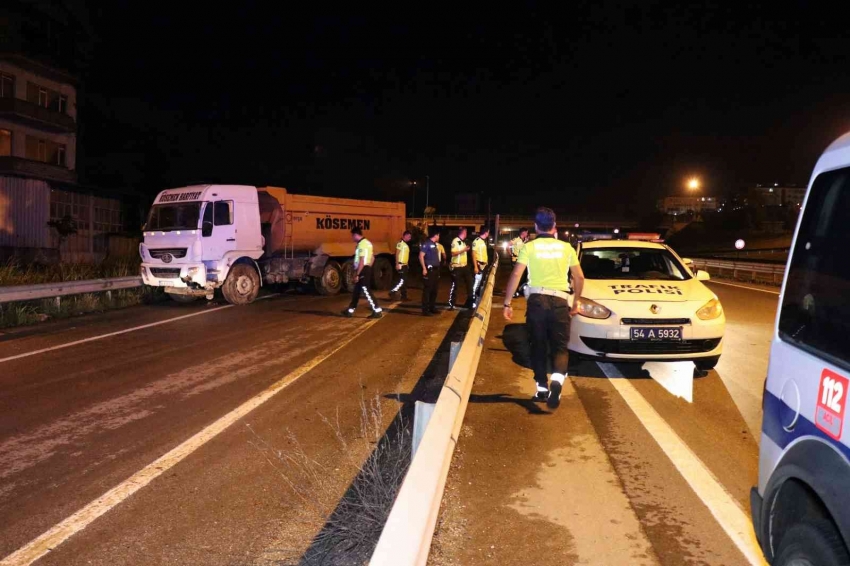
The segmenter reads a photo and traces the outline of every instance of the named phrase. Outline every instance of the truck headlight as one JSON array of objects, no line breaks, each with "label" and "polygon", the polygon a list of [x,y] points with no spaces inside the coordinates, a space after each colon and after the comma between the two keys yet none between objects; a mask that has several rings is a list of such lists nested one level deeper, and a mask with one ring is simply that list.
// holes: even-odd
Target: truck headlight
[{"label": "truck headlight", "polygon": [[147,268],[143,266],[140,266],[140,276],[144,278],[147,277]]},{"label": "truck headlight", "polygon": [[199,272],[200,268],[198,267],[191,267],[187,268],[187,277],[192,278],[196,276]]},{"label": "truck headlight", "polygon": [[602,305],[591,300],[581,297],[576,299],[578,302],[578,314],[589,318],[598,319],[606,319],[611,316],[611,311]]},{"label": "truck headlight", "polygon": [[719,318],[723,313],[722,305],[718,299],[713,299],[708,302],[696,312],[697,317],[702,320],[713,320]]}]

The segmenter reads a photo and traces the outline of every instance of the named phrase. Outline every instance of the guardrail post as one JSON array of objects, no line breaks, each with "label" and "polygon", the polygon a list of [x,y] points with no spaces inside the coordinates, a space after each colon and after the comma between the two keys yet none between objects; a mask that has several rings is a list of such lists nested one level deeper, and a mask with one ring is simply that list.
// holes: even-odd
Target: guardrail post
[{"label": "guardrail post", "polygon": [[112,301],[112,291],[110,290],[111,291],[106,291],[107,300],[110,304]]},{"label": "guardrail post", "polygon": [[61,305],[61,298],[60,296],[56,296],[54,299],[54,306],[57,310],[60,309]]},{"label": "guardrail post", "polygon": [[427,403],[416,400],[414,410],[414,416],[411,452],[411,461],[412,461],[420,444],[435,407],[436,403]]}]

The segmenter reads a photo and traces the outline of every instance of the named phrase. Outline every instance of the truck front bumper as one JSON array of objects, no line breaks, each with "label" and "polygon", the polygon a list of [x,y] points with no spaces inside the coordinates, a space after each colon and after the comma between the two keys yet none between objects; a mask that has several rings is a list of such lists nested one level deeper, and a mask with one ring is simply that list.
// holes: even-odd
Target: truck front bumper
[{"label": "truck front bumper", "polygon": [[202,262],[187,264],[174,265],[159,262],[155,263],[141,263],[141,276],[145,285],[172,288],[185,291],[206,290],[209,286],[207,279],[207,271],[205,266]]}]

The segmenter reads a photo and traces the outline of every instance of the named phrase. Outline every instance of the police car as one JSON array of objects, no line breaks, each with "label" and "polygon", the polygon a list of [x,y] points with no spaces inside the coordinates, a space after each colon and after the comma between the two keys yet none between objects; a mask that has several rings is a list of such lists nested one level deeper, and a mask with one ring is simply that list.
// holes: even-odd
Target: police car
[{"label": "police car", "polygon": [[700,271],[695,275],[672,249],[662,243],[630,240],[609,240],[582,243],[579,248],[580,263],[586,279],[578,308],[579,316],[573,317],[571,325],[570,350],[582,356],[600,359],[645,361],[649,360],[674,361],[692,360],[702,370],[712,369],[720,358],[726,318],[720,300],[701,282],[709,278],[707,271]]},{"label": "police car", "polygon": [[834,142],[824,153],[816,165],[789,256],[773,337],[763,400],[763,425],[760,446],[758,487],[750,494],[755,532],[768,562],[784,566],[799,565],[829,566],[850,565],[850,423],[845,423],[850,385],[850,262],[846,259],[850,234],[850,132]]}]

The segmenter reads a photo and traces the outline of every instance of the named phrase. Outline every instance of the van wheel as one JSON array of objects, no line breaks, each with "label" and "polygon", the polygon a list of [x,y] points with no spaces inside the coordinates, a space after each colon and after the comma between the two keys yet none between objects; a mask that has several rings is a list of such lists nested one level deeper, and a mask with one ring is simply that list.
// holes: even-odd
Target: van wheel
[{"label": "van wheel", "polygon": [[322,295],[334,295],[339,293],[342,288],[342,282],[341,269],[338,263],[334,261],[328,261],[324,268],[322,275],[318,278],[314,278],[314,286],[318,293]]},{"label": "van wheel", "polygon": [[194,295],[174,294],[168,293],[169,297],[175,302],[183,304],[194,303],[199,297]]},{"label": "van wheel", "polygon": [[701,371],[708,371],[714,369],[718,362],[721,356],[715,356],[707,358],[700,359],[695,361],[696,368]]},{"label": "van wheel", "polygon": [[774,565],[779,566],[850,566],[850,557],[834,524],[829,520],[806,520],[795,525],[786,532],[781,540]]},{"label": "van wheel", "polygon": [[260,281],[258,272],[254,267],[246,264],[235,264],[231,269],[222,287],[222,294],[229,304],[241,305],[250,303],[254,301],[258,294],[260,286]]},{"label": "van wheel", "polygon": [[393,276],[392,267],[389,261],[385,258],[377,258],[373,267],[373,285],[376,290],[389,290],[392,286],[392,278]]},{"label": "van wheel", "polygon": [[355,270],[354,267],[353,260],[349,260],[344,262],[341,268],[341,276],[343,287],[346,292],[352,292],[356,284]]}]

